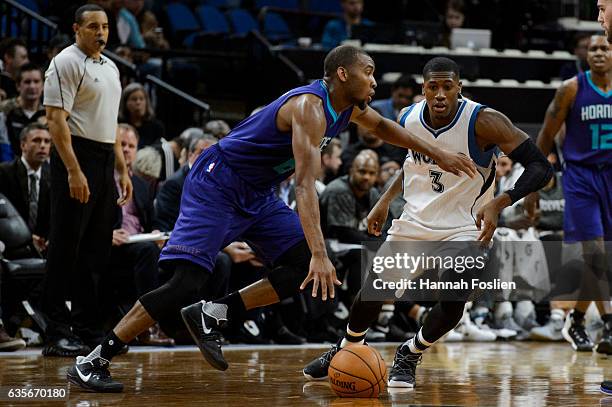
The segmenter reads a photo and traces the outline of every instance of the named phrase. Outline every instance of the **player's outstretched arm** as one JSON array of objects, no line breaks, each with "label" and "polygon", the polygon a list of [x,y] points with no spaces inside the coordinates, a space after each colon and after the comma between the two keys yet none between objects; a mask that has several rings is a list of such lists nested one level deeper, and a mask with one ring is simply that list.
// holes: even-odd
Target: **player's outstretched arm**
[{"label": "player's outstretched arm", "polygon": [[383,194],[369,213],[367,217],[368,233],[377,236],[381,236],[381,231],[386,221],[391,203],[402,191],[403,177],[403,169],[395,174],[391,184],[387,190]]},{"label": "player's outstretched arm", "polygon": [[462,154],[449,152],[438,148],[427,142],[417,137],[401,126],[393,121],[383,117],[372,108],[368,107],[364,110],[354,109],[351,120],[369,131],[386,142],[422,153],[434,159],[439,167],[444,170],[460,176],[462,172],[471,177],[476,176],[476,167],[470,158]]},{"label": "player's outstretched arm", "polygon": [[322,300],[327,300],[328,291],[331,298],[335,297],[334,285],[341,285],[337,278],[335,269],[328,257],[320,224],[320,217],[318,197],[315,187],[316,175],[321,167],[319,143],[326,130],[326,121],[321,100],[313,95],[303,95],[289,101],[287,109],[283,109],[281,113],[290,117],[292,132],[292,144],[295,163],[295,179],[297,208],[306,239],[312,254],[308,275],[299,288],[303,289],[312,279],[313,283],[312,297],[316,297],[320,284]]},{"label": "player's outstretched arm", "polygon": [[[477,119],[475,129],[478,144],[482,149],[487,150],[497,146],[514,161],[522,164],[525,170],[516,182],[512,189],[501,194],[481,208],[477,215],[476,224],[481,233],[478,239],[488,243],[492,237],[496,227],[499,214],[504,208],[511,205],[528,194],[537,191],[546,185],[553,175],[553,168],[528,135],[519,129],[504,115],[492,109],[487,108],[480,112]],[[484,220],[484,228],[481,226]]]}]

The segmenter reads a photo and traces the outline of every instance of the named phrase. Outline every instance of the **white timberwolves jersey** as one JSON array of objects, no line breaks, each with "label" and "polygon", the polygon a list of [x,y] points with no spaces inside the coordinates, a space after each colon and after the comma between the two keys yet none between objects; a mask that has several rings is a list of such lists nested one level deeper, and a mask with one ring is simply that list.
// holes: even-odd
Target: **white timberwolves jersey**
[{"label": "white timberwolves jersey", "polygon": [[460,100],[456,115],[450,124],[442,128],[435,130],[426,123],[424,117],[427,105],[425,100],[407,108],[400,114],[400,124],[416,136],[448,151],[462,153],[472,158],[477,166],[478,173],[473,179],[463,173],[460,177],[444,171],[429,157],[410,149],[403,166],[403,193],[406,203],[402,214],[399,219],[394,220],[389,232],[390,240],[425,240],[434,241],[477,238],[479,233],[475,225],[476,214],[480,208],[494,197],[495,164],[496,160],[495,148],[483,153],[476,143],[475,124],[478,113],[484,106],[464,98]]}]

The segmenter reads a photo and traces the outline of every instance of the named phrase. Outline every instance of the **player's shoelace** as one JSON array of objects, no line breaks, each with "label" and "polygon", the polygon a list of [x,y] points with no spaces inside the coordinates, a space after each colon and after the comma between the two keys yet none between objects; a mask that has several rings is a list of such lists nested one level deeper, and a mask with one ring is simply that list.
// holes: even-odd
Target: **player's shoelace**
[{"label": "player's shoelace", "polygon": [[394,363],[392,369],[392,375],[406,375],[414,379],[415,377],[415,369],[417,365],[421,364],[422,358],[422,354],[416,354],[410,353],[403,355],[398,351],[396,354]]},{"label": "player's shoelace", "polygon": [[328,366],[330,364],[331,360],[335,354],[336,354],[339,349],[337,345],[333,345],[332,348],[319,357],[319,361],[320,361],[322,367]]},{"label": "player's shoelace", "polygon": [[591,341],[586,332],[586,329],[581,325],[573,325],[570,329],[570,334],[574,340],[581,344],[587,344]]}]

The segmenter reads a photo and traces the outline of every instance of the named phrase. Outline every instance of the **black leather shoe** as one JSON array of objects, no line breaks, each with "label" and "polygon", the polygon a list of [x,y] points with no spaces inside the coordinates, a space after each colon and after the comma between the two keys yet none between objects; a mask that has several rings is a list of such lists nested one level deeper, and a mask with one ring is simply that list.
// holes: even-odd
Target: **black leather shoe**
[{"label": "black leather shoe", "polygon": [[58,338],[47,341],[47,342],[43,348],[42,354],[45,356],[53,356],[66,357],[85,356],[91,352],[91,348],[83,343],[79,338],[73,337],[65,337],[63,338]]}]

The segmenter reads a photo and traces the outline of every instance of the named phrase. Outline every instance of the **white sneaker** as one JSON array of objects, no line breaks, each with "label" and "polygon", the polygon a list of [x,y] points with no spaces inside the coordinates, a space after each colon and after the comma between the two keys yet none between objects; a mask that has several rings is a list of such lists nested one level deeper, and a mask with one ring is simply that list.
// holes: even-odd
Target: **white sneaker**
[{"label": "white sneaker", "polygon": [[562,331],[564,324],[564,319],[556,317],[551,317],[545,325],[532,328],[530,332],[530,339],[541,341],[562,341],[563,339]]},{"label": "white sneaker", "polygon": [[468,313],[466,312],[463,317],[461,322],[454,330],[462,336],[461,341],[486,342],[491,342],[497,340],[497,336],[494,332],[482,328],[473,322],[470,318]]},{"label": "white sneaker", "polygon": [[463,334],[459,332],[455,329],[453,329],[445,335],[442,339],[442,341],[447,342],[459,342],[463,340]]}]

